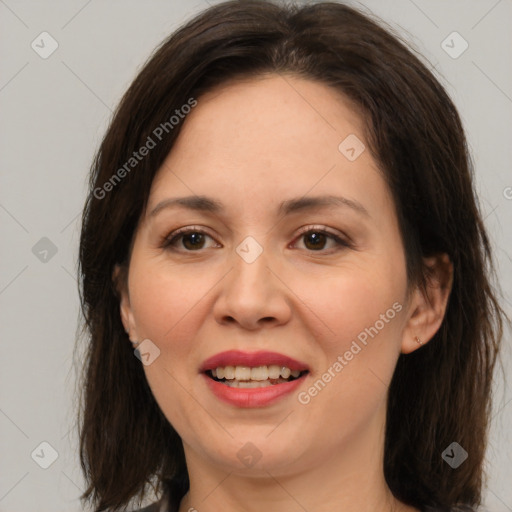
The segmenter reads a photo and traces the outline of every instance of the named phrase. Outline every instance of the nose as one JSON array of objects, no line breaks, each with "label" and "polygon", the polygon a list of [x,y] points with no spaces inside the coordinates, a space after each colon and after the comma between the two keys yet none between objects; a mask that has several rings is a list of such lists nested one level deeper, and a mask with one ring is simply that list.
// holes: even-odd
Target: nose
[{"label": "nose", "polygon": [[248,330],[256,330],[266,326],[274,326],[283,325],[289,321],[291,316],[290,297],[290,292],[279,273],[273,267],[278,268],[276,262],[270,261],[269,251],[264,250],[251,264],[234,252],[232,259],[232,267],[220,284],[221,288],[213,309],[214,316],[217,322],[224,325],[237,324],[241,327]]}]

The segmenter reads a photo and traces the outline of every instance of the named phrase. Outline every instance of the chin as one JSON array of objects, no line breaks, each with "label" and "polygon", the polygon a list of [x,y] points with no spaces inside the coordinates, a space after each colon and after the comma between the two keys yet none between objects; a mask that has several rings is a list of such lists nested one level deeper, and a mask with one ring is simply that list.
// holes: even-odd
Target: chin
[{"label": "chin", "polygon": [[[268,477],[269,472],[273,474],[292,472],[293,468],[297,466],[297,460],[302,454],[297,453],[297,448],[304,445],[303,441],[294,438],[283,431],[271,438],[274,434],[268,434],[273,430],[266,425],[260,428],[250,427],[239,429],[236,434],[230,431],[234,436],[227,443],[225,439],[216,441],[203,450],[216,465],[222,466],[225,471],[234,472],[238,474]],[[211,446],[222,447],[212,451]]]}]

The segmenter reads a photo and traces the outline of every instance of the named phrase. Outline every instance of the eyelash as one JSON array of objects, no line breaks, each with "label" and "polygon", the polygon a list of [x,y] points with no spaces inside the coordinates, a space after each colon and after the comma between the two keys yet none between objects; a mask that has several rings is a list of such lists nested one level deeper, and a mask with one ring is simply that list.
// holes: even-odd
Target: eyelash
[{"label": "eyelash", "polygon": [[[195,233],[203,234],[213,239],[213,237],[208,232],[198,227],[193,226],[182,228],[170,233],[167,237],[164,238],[161,248],[175,252],[198,253],[202,251],[202,248],[195,251],[187,250],[178,250],[175,246],[179,239],[188,234]],[[293,240],[297,240],[309,233],[316,233],[323,234],[334,241],[337,246],[334,251],[340,250],[343,248],[351,248],[354,246],[348,241],[343,239],[335,234],[328,231],[322,226],[305,226],[299,230],[297,237]],[[309,252],[314,253],[321,253],[326,251],[325,249],[315,250],[309,250],[305,249]],[[332,248],[331,250],[328,254],[332,253]]]}]

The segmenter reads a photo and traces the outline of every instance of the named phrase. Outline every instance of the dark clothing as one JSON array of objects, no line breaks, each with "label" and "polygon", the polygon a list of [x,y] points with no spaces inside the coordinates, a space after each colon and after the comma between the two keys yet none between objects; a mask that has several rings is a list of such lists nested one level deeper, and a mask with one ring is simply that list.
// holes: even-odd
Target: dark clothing
[{"label": "dark clothing", "polygon": [[[164,497],[156,503],[144,508],[132,512],[178,512],[179,507],[180,503],[174,503],[172,507],[168,507],[168,500]],[[421,512],[438,512],[438,509],[430,507],[424,507]],[[467,509],[468,512],[473,511],[469,506]]]},{"label": "dark clothing", "polygon": [[162,503],[162,499],[158,502],[141,509],[135,510],[132,512],[168,512],[168,510],[164,507],[166,506]]}]

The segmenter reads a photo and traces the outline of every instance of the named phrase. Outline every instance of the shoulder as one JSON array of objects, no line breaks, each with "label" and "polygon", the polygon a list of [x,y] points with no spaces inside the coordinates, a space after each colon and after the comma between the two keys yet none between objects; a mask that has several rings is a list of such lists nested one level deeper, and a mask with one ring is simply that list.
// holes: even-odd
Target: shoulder
[{"label": "shoulder", "polygon": [[[468,505],[460,505],[458,506],[454,506],[456,507],[450,509],[450,512],[490,512],[481,508],[474,508]],[[434,507],[426,506],[422,509],[422,512],[443,512],[446,510],[444,509]]]},{"label": "shoulder", "polygon": [[132,510],[129,512],[178,512],[179,508],[179,502],[176,503],[172,502],[170,504],[169,496],[166,492],[160,499],[160,500],[150,505],[140,509]]},{"label": "shoulder", "polygon": [[141,509],[133,510],[130,512],[162,512],[163,509],[165,512],[165,508],[162,508],[162,501],[159,501]]}]

